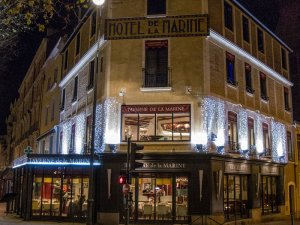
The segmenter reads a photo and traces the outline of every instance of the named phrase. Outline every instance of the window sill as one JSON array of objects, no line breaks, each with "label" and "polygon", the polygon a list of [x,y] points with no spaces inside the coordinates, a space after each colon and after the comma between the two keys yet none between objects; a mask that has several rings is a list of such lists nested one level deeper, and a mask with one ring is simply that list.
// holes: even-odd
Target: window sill
[{"label": "window sill", "polygon": [[146,18],[164,18],[168,16],[165,14],[154,14],[152,15],[146,15]]},{"label": "window sill", "polygon": [[265,96],[267,97],[261,97],[261,101],[267,104],[269,101],[269,97]]},{"label": "window sill", "polygon": [[238,87],[238,82],[228,82],[227,80],[227,86],[233,88],[233,89],[237,89]]},{"label": "window sill", "polygon": [[285,108],[285,112],[290,113],[291,113],[291,108]]},{"label": "window sill", "polygon": [[168,92],[172,91],[172,87],[141,87],[140,90],[142,92]]},{"label": "window sill", "polygon": [[76,104],[78,100],[77,99],[73,99],[75,100],[72,100],[72,105],[75,105]]},{"label": "window sill", "polygon": [[86,89],[88,95],[90,93],[93,91],[94,87],[92,84],[92,86],[89,85],[89,87],[88,85]]},{"label": "window sill", "polygon": [[[191,142],[190,140],[182,141],[184,140],[180,140],[178,141],[148,141],[144,142],[140,141],[133,141],[138,143],[136,144],[147,145],[185,145],[189,144],[190,146]],[[120,145],[127,145],[127,142],[126,141],[122,141],[121,140]]]}]

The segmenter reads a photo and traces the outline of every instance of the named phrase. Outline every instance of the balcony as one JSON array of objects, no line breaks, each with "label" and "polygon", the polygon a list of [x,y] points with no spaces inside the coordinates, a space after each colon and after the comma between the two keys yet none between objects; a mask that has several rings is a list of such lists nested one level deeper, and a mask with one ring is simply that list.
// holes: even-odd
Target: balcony
[{"label": "balcony", "polygon": [[142,70],[142,78],[143,82],[142,84],[142,88],[162,88],[171,87],[171,80],[172,71],[170,67],[168,67],[166,71],[153,72],[144,68]]},{"label": "balcony", "polygon": [[227,148],[226,149],[226,153],[233,154],[240,154],[240,148],[239,143],[231,141],[228,141],[226,144]]}]

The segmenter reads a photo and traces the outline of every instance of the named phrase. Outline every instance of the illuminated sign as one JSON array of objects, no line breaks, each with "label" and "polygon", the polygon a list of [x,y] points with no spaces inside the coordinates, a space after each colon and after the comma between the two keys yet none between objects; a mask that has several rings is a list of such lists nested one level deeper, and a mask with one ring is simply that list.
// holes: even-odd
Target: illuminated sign
[{"label": "illuminated sign", "polygon": [[105,32],[104,36],[105,40],[129,39],[150,38],[173,37],[209,36],[208,15],[204,15],[195,15],[173,16],[164,17],[156,18],[144,18],[146,17],[131,18],[106,19],[105,24]]},{"label": "illuminated sign", "polygon": [[246,174],[250,174],[250,166],[249,164],[241,163],[226,162],[225,165],[225,173],[233,173]]},{"label": "illuminated sign", "polygon": [[[90,165],[90,160],[89,156],[74,155],[46,155],[48,156],[42,155],[28,155],[30,156],[23,155],[23,156],[13,161],[13,168],[14,168],[26,165],[82,165],[82,166],[86,165],[86,166]],[[96,165],[100,165],[99,161],[98,160],[94,160],[93,164]]]},{"label": "illuminated sign", "polygon": [[264,175],[279,175],[279,167],[275,166],[261,166],[261,174]]},{"label": "illuminated sign", "polygon": [[123,105],[122,108],[122,113],[129,114],[134,113],[132,114],[141,113],[145,113],[143,114],[150,113],[185,113],[190,112],[190,105],[186,104],[173,104],[171,105]]}]

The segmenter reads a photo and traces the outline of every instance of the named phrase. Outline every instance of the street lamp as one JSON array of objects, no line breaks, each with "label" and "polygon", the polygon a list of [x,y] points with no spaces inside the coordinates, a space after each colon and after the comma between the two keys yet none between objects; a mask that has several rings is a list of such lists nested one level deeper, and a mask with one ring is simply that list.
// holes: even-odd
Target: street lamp
[{"label": "street lamp", "polygon": [[[92,125],[92,133],[91,142],[90,159],[89,178],[89,182],[88,203],[87,225],[93,225],[94,217],[95,219],[94,212],[94,197],[95,193],[94,188],[94,170],[93,165],[94,161],[95,145],[95,137],[96,117],[97,95],[97,87],[99,68],[99,59],[100,37],[100,32],[101,26],[98,26],[97,43],[96,59],[97,61],[97,69],[95,74],[93,96],[93,104]],[[100,8],[105,1],[106,0],[93,0],[93,3],[97,6],[97,10],[99,10],[99,18],[101,18],[100,9]]]}]

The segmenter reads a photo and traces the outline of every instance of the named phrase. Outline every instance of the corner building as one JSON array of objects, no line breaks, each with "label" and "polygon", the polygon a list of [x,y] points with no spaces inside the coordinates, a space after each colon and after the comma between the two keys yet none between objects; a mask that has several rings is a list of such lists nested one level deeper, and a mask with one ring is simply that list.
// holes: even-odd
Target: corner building
[{"label": "corner building", "polygon": [[[90,13],[70,36],[61,52],[63,56],[62,78],[59,84],[61,95],[58,153],[66,159],[75,157],[82,161],[90,153],[92,128],[93,94],[97,86],[95,151],[101,166],[95,166],[95,210],[97,214],[97,222],[105,224],[123,224],[125,219],[124,198],[121,185],[117,185],[119,175],[126,173],[127,140],[144,145],[142,167],[134,169],[129,183],[133,201],[129,212],[131,223],[178,224],[198,223],[215,220],[219,222],[239,220],[258,221],[268,217],[279,217],[285,214],[284,169],[289,160],[289,145],[292,135],[292,123],[288,53],[292,50],[235,0],[125,0],[121,2],[107,0],[101,8],[101,17],[94,23],[100,14]],[[71,187],[70,202],[86,194],[90,183],[87,176],[88,168],[83,166],[79,174],[66,180],[65,187]],[[66,205],[61,201],[57,215],[68,217]],[[86,202],[79,204],[81,219],[86,215]],[[39,216],[45,216],[40,209]]]}]

